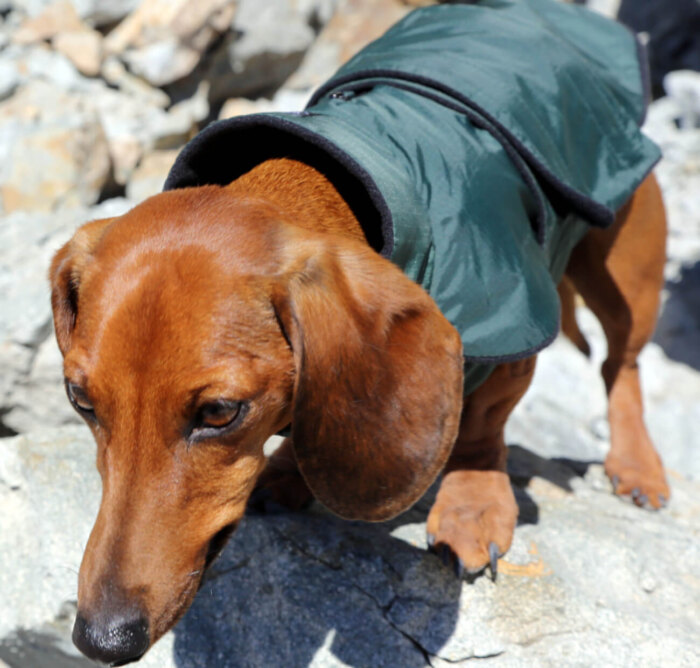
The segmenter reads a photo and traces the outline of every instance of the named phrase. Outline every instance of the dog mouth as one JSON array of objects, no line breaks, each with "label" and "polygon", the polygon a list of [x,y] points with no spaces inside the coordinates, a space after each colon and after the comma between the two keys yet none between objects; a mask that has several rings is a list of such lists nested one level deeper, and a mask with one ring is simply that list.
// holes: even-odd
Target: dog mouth
[{"label": "dog mouth", "polygon": [[225,526],[221,529],[210,539],[205,558],[203,570],[203,574],[206,572],[221,553],[227,542],[238,526],[238,522],[236,521]]},{"label": "dog mouth", "polygon": [[154,637],[153,642],[174,626],[187,610],[195,595],[205,583],[207,571],[221,553],[228,540],[238,526],[237,520],[221,528],[210,540],[207,547],[202,567],[190,573],[190,581],[178,598],[177,602],[171,608],[161,615],[153,626],[154,630]]}]

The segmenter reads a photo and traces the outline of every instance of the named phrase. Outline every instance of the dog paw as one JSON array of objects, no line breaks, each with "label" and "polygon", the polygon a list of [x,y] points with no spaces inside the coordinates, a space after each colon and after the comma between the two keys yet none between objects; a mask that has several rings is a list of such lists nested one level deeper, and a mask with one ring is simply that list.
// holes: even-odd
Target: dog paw
[{"label": "dog paw", "polygon": [[619,496],[629,496],[637,506],[656,510],[665,507],[670,497],[670,490],[660,460],[652,462],[645,466],[639,462],[625,462],[624,460],[609,456],[605,462],[605,471],[612,484],[614,493]]},{"label": "dog paw", "polygon": [[509,549],[517,519],[518,510],[508,476],[504,473],[492,471],[453,471],[445,474],[427,522],[428,547],[442,558],[444,564],[452,567],[458,577],[465,575],[473,578],[489,566],[493,578],[497,579],[497,559]]},{"label": "dog paw", "polygon": [[290,440],[286,439],[274,454],[269,457],[266,467],[260,476],[248,502],[249,511],[261,513],[271,513],[283,511],[298,511],[307,508],[313,500],[312,494],[298,469]]}]

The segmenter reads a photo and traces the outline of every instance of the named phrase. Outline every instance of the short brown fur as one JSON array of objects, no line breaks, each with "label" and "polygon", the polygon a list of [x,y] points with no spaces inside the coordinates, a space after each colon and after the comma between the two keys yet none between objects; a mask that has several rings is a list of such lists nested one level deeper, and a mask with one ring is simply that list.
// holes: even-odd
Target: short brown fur
[{"label": "short brown fur", "polygon": [[[287,159],[268,161],[225,188],[207,186],[156,195],[123,216],[87,224],[55,256],[51,269],[54,321],[68,381],[83,390],[95,412],[86,416],[98,445],[97,462],[105,492],[80,570],[78,604],[83,619],[106,628],[127,609],[137,609],[148,622],[150,644],[167,631],[187,608],[199,584],[214,537],[236,526],[256,484],[284,504],[299,508],[315,496],[341,516],[371,520],[392,517],[418,499],[442,468],[445,472],[427,527],[431,541],[471,573],[488,565],[495,544],[500,555],[509,548],[518,512],[506,472],[505,421],[531,381],[535,358],[500,366],[463,404],[461,339],[425,292],[367,246],[361,226],[333,186],[315,169]],[[568,316],[577,289],[603,323],[611,351],[603,370],[609,392],[612,445],[605,467],[620,494],[633,494],[636,503],[659,507],[670,495],[661,464],[644,428],[636,356],[653,331],[663,270],[665,219],[656,181],[650,175],[608,231],[592,231],[573,253],[563,293]],[[244,401],[247,412],[239,427],[219,437],[195,443],[188,434],[196,406],[221,398]],[[294,433],[266,465],[262,443],[292,420]]]}]

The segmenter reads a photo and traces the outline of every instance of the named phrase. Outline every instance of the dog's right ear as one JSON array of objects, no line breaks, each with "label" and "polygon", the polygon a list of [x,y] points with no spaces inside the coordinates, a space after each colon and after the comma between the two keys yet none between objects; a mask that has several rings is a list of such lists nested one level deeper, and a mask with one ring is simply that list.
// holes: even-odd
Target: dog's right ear
[{"label": "dog's right ear", "polygon": [[49,272],[49,278],[51,285],[51,300],[55,332],[59,348],[64,356],[70,347],[71,338],[77,317],[80,277],[105,229],[115,218],[97,220],[87,223],[78,229],[72,238],[54,255]]},{"label": "dog's right ear", "polygon": [[272,300],[279,323],[293,353],[296,367],[292,423],[292,438],[297,465],[314,497],[343,518],[379,521],[393,517],[419,499],[445,465],[457,435],[462,405],[462,346],[460,336],[427,293],[398,268],[365,245],[346,239],[318,239],[305,244],[299,231],[288,246],[295,260],[277,284]]}]

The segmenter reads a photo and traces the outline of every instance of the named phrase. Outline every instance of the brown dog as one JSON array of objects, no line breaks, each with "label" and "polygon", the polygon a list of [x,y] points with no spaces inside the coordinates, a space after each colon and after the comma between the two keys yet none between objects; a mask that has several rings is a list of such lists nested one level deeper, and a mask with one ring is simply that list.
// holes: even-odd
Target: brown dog
[{"label": "brown dog", "polygon": [[[55,256],[51,269],[54,320],[70,400],[94,432],[103,498],[80,570],[75,642],[88,657],[121,664],[138,658],[187,610],[206,569],[237,525],[255,488],[294,509],[315,498],[342,517],[369,520],[392,518],[419,498],[442,470],[444,475],[427,521],[428,544],[461,572],[478,573],[510,548],[518,510],[506,471],[505,421],[532,379],[536,353],[556,334],[556,281],[569,261],[560,289],[563,330],[584,350],[586,345],[574,322],[574,296],[578,291],[601,321],[609,344],[603,374],[609,397],[611,448],[604,465],[617,494],[631,496],[637,505],[661,508],[670,495],[664,472],[643,423],[637,357],[653,330],[662,286],[666,224],[660,194],[650,170],[659,153],[638,131],[644,96],[634,40],[624,29],[569,5],[541,0],[486,0],[476,4],[442,5],[412,14],[345,66],[301,114],[269,114],[235,119],[234,126],[214,124],[184,150],[170,175],[179,189],[156,195],[120,218],[87,223]],[[496,365],[480,384],[465,385],[462,346],[476,311],[502,314],[481,331],[488,345],[525,332],[513,350],[474,346],[463,353]],[[265,439],[291,424],[293,434],[267,462],[263,452]],[[392,239],[390,254],[407,273],[378,253],[377,233]],[[427,278],[434,300],[407,276]],[[489,275],[467,272],[486,265],[496,269]],[[469,278],[450,282],[447,273]]]},{"label": "brown dog", "polygon": [[[97,461],[104,489],[100,511],[86,549],[79,577],[79,613],[73,638],[85,654],[106,661],[134,660],[176,622],[190,604],[205,570],[245,512],[247,500],[259,480],[279,502],[298,507],[314,496],[343,517],[379,520],[394,515],[418,499],[442,468],[446,471],[427,523],[429,544],[449,550],[468,572],[477,572],[510,546],[518,511],[505,469],[504,423],[531,380],[535,358],[502,365],[461,405],[461,340],[424,291],[363,243],[360,226],[331,184],[313,168],[290,160],[269,160],[225,188],[209,186],[156,195],[122,217],[88,223],[55,256],[51,270],[56,335],[64,358],[69,399],[91,428],[98,445]],[[572,335],[572,285],[580,292],[604,325],[610,352],[603,370],[610,401],[611,449],[604,466],[618,494],[631,495],[637,504],[660,508],[670,496],[662,466],[644,427],[636,358],[654,328],[664,261],[665,218],[657,183],[650,175],[619,214],[612,229],[591,231],[573,252],[567,271],[564,323]],[[293,419],[295,442],[287,440],[266,466],[262,443]]]}]

